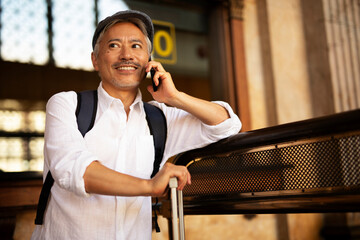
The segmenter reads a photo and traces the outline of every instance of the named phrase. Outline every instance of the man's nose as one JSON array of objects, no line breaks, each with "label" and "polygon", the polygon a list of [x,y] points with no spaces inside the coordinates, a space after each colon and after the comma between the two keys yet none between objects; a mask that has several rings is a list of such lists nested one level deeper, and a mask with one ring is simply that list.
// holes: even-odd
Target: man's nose
[{"label": "man's nose", "polygon": [[124,47],[121,48],[119,56],[120,59],[131,59],[133,58],[132,53],[132,49],[129,47],[124,46]]}]

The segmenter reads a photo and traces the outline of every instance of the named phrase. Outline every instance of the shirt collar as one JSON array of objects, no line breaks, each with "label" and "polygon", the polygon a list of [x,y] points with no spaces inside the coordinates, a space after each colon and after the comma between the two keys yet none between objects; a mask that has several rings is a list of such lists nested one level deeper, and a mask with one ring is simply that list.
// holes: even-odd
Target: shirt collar
[{"label": "shirt collar", "polygon": [[[98,96],[99,106],[102,111],[106,111],[110,106],[113,102],[113,101],[117,101],[117,100],[121,102],[121,100],[113,97],[108,94],[104,89],[102,85],[102,82],[100,82],[98,89]],[[135,99],[133,103],[131,104],[130,109],[133,109],[134,107],[135,106],[142,102],[142,95],[140,89],[138,89],[138,92]]]}]

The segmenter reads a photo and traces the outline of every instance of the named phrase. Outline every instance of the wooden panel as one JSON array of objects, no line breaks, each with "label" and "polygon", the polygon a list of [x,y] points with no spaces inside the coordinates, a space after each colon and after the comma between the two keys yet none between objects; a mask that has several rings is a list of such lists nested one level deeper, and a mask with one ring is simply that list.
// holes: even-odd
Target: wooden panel
[{"label": "wooden panel", "polygon": [[10,207],[31,206],[36,206],[37,204],[41,189],[42,184],[41,180],[38,185],[39,186],[29,186],[7,187],[1,187],[0,198],[0,207]]}]

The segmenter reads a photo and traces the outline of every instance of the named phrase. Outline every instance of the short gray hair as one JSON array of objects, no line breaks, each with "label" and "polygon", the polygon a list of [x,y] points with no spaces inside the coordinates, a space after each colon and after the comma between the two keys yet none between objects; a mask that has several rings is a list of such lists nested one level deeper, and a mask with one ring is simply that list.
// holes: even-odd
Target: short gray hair
[{"label": "short gray hair", "polygon": [[116,24],[122,22],[128,22],[133,24],[139,28],[142,32],[144,34],[147,45],[149,55],[151,55],[152,44],[149,38],[147,33],[145,24],[139,19],[135,18],[130,18],[128,19],[118,19],[111,22],[105,26],[105,27],[99,35],[99,36],[94,47],[94,52],[95,56],[98,56],[99,50],[99,44],[102,38],[106,31]]}]

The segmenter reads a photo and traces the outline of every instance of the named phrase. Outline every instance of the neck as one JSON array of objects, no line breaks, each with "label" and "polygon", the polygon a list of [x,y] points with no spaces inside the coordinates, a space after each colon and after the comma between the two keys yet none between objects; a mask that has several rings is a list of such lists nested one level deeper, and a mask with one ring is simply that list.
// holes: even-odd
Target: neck
[{"label": "neck", "polygon": [[121,100],[124,106],[126,112],[128,116],[130,111],[130,106],[132,105],[135,100],[137,94],[137,90],[136,93],[130,92],[126,92],[120,92],[116,95],[118,96],[112,96]]},{"label": "neck", "polygon": [[113,97],[121,100],[124,106],[124,108],[127,114],[129,114],[131,104],[134,102],[138,92],[138,88],[128,89],[117,89],[115,90],[106,86],[103,85],[104,90],[111,96]]}]

